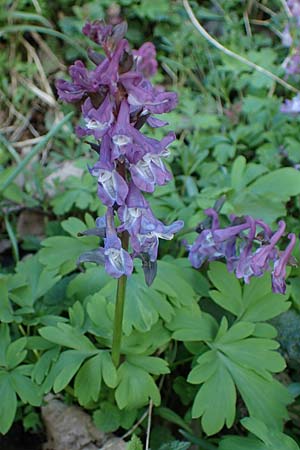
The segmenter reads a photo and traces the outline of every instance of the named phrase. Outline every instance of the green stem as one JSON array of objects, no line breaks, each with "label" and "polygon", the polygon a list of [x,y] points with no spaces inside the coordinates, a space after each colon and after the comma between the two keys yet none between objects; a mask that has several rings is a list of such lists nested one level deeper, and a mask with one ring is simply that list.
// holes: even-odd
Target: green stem
[{"label": "green stem", "polygon": [[[126,288],[127,276],[123,274],[118,280],[116,299],[115,307],[114,324],[113,330],[112,351],[112,360],[115,366],[118,367],[120,362],[120,356],[122,333],[122,328],[124,309]],[[129,237],[127,232],[123,232],[121,240],[122,240],[122,246],[126,251],[128,248],[128,243]]]},{"label": "green stem", "polygon": [[126,275],[122,275],[118,280],[117,292],[116,299],[115,309],[114,324],[113,334],[112,349],[112,360],[115,366],[118,367],[120,360],[120,353],[122,333],[123,313],[124,311],[125,295],[127,278]]}]

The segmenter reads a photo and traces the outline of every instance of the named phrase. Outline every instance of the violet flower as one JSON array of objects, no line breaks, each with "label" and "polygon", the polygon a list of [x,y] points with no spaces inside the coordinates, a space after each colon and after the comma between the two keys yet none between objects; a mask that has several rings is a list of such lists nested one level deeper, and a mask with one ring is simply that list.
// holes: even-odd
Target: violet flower
[{"label": "violet flower", "polygon": [[154,76],[157,71],[157,67],[158,65],[156,59],[156,51],[154,45],[150,42],[146,42],[137,50],[133,50],[133,54],[135,58],[137,70],[143,74],[147,78]]},{"label": "violet flower", "polygon": [[82,61],[78,60],[70,67],[69,72],[72,78],[73,82],[68,82],[64,80],[57,80],[56,85],[57,91],[60,99],[68,103],[76,102],[82,99],[86,94],[90,93],[94,93],[98,91],[100,83],[97,78],[97,75],[95,71],[88,71]]},{"label": "violet flower", "polygon": [[111,100],[109,98],[108,94],[98,109],[94,108],[90,99],[88,97],[82,106],[82,112],[86,125],[85,127],[76,126],[76,132],[79,137],[83,137],[89,135],[94,136],[97,140],[104,136],[110,127],[114,119]]},{"label": "violet flower", "polygon": [[296,96],[291,100],[285,100],[285,102],[281,105],[280,110],[282,112],[286,114],[291,114],[295,115],[299,113],[300,113],[300,94],[299,94]]},{"label": "violet flower", "polygon": [[[232,224],[228,227],[221,229],[219,224],[218,213],[213,209],[209,209],[204,212],[212,220],[202,222],[206,227],[197,227],[200,233],[193,245],[188,246],[189,252],[189,259],[192,265],[196,268],[200,268],[205,261],[212,261],[218,259],[225,259],[227,265],[228,271],[235,272],[237,278],[243,278],[245,283],[249,283],[252,276],[261,276],[273,266],[272,277],[272,284],[273,292],[278,293],[284,293],[286,288],[285,281],[287,263],[291,263],[291,253],[295,245],[296,238],[294,234],[289,234],[290,243],[284,252],[280,253],[276,246],[284,233],[286,225],[284,221],[279,221],[277,232],[272,233],[270,227],[261,220],[258,220],[248,216],[244,218],[242,223],[236,223],[240,219],[232,217]],[[257,228],[263,230],[257,233]]]},{"label": "violet flower", "polygon": [[286,265],[288,264],[291,257],[291,254],[296,242],[296,238],[295,234],[291,233],[288,236],[290,242],[285,250],[280,255],[278,259],[274,263],[274,267],[272,273],[272,285],[274,293],[279,293],[284,294],[286,290],[286,284],[285,280],[286,274]]},{"label": "violet flower", "polygon": [[112,208],[108,208],[106,215],[106,237],[104,240],[105,243],[104,246],[105,268],[107,273],[113,277],[118,278],[123,275],[129,276],[132,272],[133,268],[133,262],[131,257],[128,252],[123,249],[121,241],[118,237],[114,225],[114,219],[113,212]]},{"label": "violet flower", "polygon": [[[70,68],[71,81],[58,80],[56,84],[60,99],[67,102],[80,102],[84,123],[76,128],[77,135],[81,137],[92,136],[98,144],[90,143],[91,147],[97,151],[99,158],[89,170],[92,176],[97,178],[99,198],[107,208],[106,217],[97,219],[95,228],[81,234],[104,237],[104,246],[82,256],[80,261],[104,262],[106,271],[113,277],[118,278],[123,275],[129,276],[133,269],[133,257],[141,258],[147,284],[152,282],[156,273],[156,261],[158,253],[159,239],[172,239],[175,233],[183,227],[183,221],[176,221],[170,225],[165,225],[155,217],[147,201],[141,191],[154,192],[156,185],[162,186],[171,179],[171,173],[166,169],[163,159],[169,155],[168,147],[176,137],[173,133],[169,133],[160,141],[147,136],[140,129],[146,121],[151,127],[164,127],[167,123],[151,115],[169,112],[177,105],[177,94],[153,86],[147,78],[155,74],[157,67],[155,47],[150,43],[145,43],[139,50],[131,51],[128,42],[124,37],[127,28],[125,22],[113,25],[98,21],[84,25],[83,33],[103,48],[105,56],[90,49],[88,53],[91,60],[96,66],[93,70],[88,70],[82,61],[77,61]],[[131,254],[127,252],[127,240],[129,234],[129,250]],[[120,222],[116,225],[116,216]]]}]

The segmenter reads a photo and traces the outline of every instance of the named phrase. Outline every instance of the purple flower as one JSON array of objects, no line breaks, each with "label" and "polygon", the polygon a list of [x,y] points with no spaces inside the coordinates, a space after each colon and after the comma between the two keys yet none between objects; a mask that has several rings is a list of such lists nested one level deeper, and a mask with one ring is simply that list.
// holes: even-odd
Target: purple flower
[{"label": "purple flower", "polygon": [[97,20],[92,23],[88,22],[86,23],[82,29],[82,32],[93,41],[102,46],[112,34],[113,30],[113,26],[109,24],[108,25],[106,24],[102,21]]},{"label": "purple flower", "polygon": [[202,230],[193,245],[189,246],[189,259],[193,267],[200,268],[205,261],[207,260],[211,261],[219,258],[223,256],[223,247],[220,253],[220,247],[215,241],[213,235],[214,231],[219,228],[219,221],[217,212],[211,208],[204,211],[207,216],[211,218],[211,228]]},{"label": "purple flower", "polygon": [[285,70],[288,75],[295,75],[300,74],[300,52],[298,47],[291,55],[287,57],[283,64],[283,66]]},{"label": "purple flower", "polygon": [[137,234],[131,236],[131,243],[132,247],[137,254],[144,253],[148,254],[150,261],[154,262],[157,258],[158,249],[159,243],[159,239],[172,240],[175,233],[179,231],[184,225],[183,221],[179,220],[168,226],[165,225],[154,217],[151,210],[148,210],[149,214],[142,215],[142,221],[141,225],[140,230]]},{"label": "purple flower", "polygon": [[110,139],[108,136],[104,136],[102,142],[100,152],[100,158],[96,164],[90,169],[90,173],[98,178],[98,194],[103,203],[107,206],[112,206],[116,203],[120,205],[124,204],[128,191],[128,187],[126,182],[123,178],[117,171],[114,164],[110,159]]},{"label": "purple flower", "polygon": [[281,105],[280,110],[282,113],[291,114],[295,114],[293,115],[300,113],[300,94],[299,94],[296,96],[291,100],[285,100],[285,102]]},{"label": "purple flower", "polygon": [[88,71],[82,61],[78,60],[75,64],[70,67],[69,72],[74,83],[63,80],[56,80],[56,86],[58,93],[60,99],[66,102],[75,102],[81,100],[85,94],[97,92],[99,88],[99,82],[96,71]]},{"label": "purple flower", "polygon": [[126,155],[129,160],[139,161],[144,155],[155,151],[160,153],[162,144],[157,140],[144,135],[133,126],[130,122],[130,113],[129,106],[126,100],[123,100],[120,107],[117,120],[115,124],[109,132],[112,140],[112,158],[116,159],[121,155]]},{"label": "purple flower", "polygon": [[249,226],[249,230],[248,234],[245,238],[245,243],[241,247],[239,258],[237,258],[235,270],[236,276],[238,278],[243,278],[245,283],[249,283],[251,277],[255,274],[251,266],[252,256],[252,248],[254,239],[256,235],[256,225],[259,223],[263,228],[265,224],[262,223],[262,221],[255,221],[252,217],[248,216],[247,219]]},{"label": "purple flower", "polygon": [[125,204],[118,208],[118,215],[122,224],[118,228],[118,232],[128,231],[131,236],[139,232],[141,227],[142,216],[149,207],[149,205],[138,188],[137,188],[132,181],[129,185],[129,189],[128,194],[125,201]]},{"label": "purple flower", "polygon": [[272,236],[268,245],[264,245],[257,250],[252,256],[250,265],[254,275],[259,276],[263,275],[264,272],[268,270],[270,266],[270,262],[276,257],[277,252],[275,247],[281,237],[284,233],[286,225],[284,221],[279,221],[279,225],[278,229]]},{"label": "purple flower", "polygon": [[300,1],[298,0],[287,0],[287,5],[289,8],[291,12],[291,13],[295,18],[300,19]]},{"label": "purple flower", "polygon": [[83,137],[87,135],[93,135],[97,140],[101,138],[108,130],[113,122],[114,118],[112,107],[112,103],[108,94],[98,109],[94,108],[90,99],[91,98],[86,99],[86,100],[82,106],[83,117],[86,123],[86,127],[82,127],[78,126],[76,129],[76,132],[79,137]]},{"label": "purple flower", "polygon": [[[144,274],[148,284],[152,282],[155,276],[159,239],[172,239],[175,232],[182,228],[184,222],[178,221],[168,226],[156,219],[141,191],[153,192],[156,185],[163,185],[172,178],[162,159],[170,154],[166,147],[176,138],[174,134],[170,133],[160,141],[144,135],[140,130],[146,122],[153,128],[164,126],[168,123],[150,115],[165,113],[174,108],[177,102],[176,93],[165,92],[162,88],[156,88],[145,78],[154,74],[157,70],[156,53],[153,44],[147,43],[131,53],[128,42],[124,38],[127,28],[125,21],[114,25],[107,25],[102,21],[85,24],[83,33],[103,47],[105,56],[92,50],[88,53],[90,59],[97,67],[93,70],[87,70],[82,62],[78,61],[70,68],[71,82],[58,80],[57,85],[59,97],[68,102],[81,101],[84,124],[76,129],[79,137],[92,136],[99,141],[97,144],[89,143],[99,155],[99,159],[88,171],[98,179],[98,195],[107,209],[105,225],[102,218],[97,218],[96,227],[85,231],[86,235],[106,236],[104,247],[84,255],[80,261],[104,262],[107,272],[117,278],[123,275],[129,275],[133,270],[132,258],[122,247],[123,239],[119,239],[117,233],[129,233],[134,256],[142,259]],[[120,223],[116,230],[114,222],[114,213],[118,214]]]},{"label": "purple flower", "polygon": [[156,51],[154,45],[150,42],[146,42],[137,50],[133,50],[133,54],[135,57],[137,70],[143,74],[147,78],[154,76],[157,71]]},{"label": "purple flower", "polygon": [[284,252],[282,252],[279,258],[275,260],[274,267],[272,273],[272,284],[273,292],[278,293],[284,294],[286,290],[286,284],[285,280],[286,274],[286,265],[288,264],[291,257],[291,254],[296,242],[296,235],[292,233],[288,235],[290,242]]},{"label": "purple flower", "polygon": [[282,45],[286,47],[290,47],[292,45],[293,41],[293,39],[290,32],[290,28],[287,24],[282,34]]},{"label": "purple flower", "polygon": [[128,158],[131,163],[129,168],[134,184],[140,189],[147,192],[153,192],[155,188],[155,185],[163,185],[171,180],[172,176],[165,166],[161,158],[169,156],[169,152],[167,146],[175,139],[175,135],[173,133],[169,133],[166,137],[161,140],[159,150],[153,149],[140,158],[134,155]]},{"label": "purple flower", "polygon": [[105,267],[106,272],[116,279],[123,275],[129,276],[132,272],[133,268],[133,261],[128,252],[123,249],[121,241],[117,236],[113,221],[114,221],[112,208],[108,208],[106,216],[106,235],[104,247]]},{"label": "purple flower", "polygon": [[110,59],[105,59],[95,70],[99,84],[103,85],[108,87],[112,95],[115,95],[117,91],[117,83],[119,79],[119,66],[120,60],[123,55],[124,51],[129,49],[127,40],[123,39],[118,42],[117,46]]},{"label": "purple flower", "polygon": [[145,79],[139,80],[123,76],[121,77],[121,81],[128,93],[128,103],[134,107],[143,109],[144,113],[160,114],[169,112],[175,108],[177,104],[177,94],[173,92],[166,92],[162,89],[154,88],[150,82]]}]

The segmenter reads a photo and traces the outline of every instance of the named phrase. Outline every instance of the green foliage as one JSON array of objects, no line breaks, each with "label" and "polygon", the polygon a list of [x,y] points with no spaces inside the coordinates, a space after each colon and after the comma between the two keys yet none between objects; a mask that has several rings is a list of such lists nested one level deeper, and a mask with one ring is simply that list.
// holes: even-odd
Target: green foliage
[{"label": "green foliage", "polygon": [[[299,117],[280,114],[280,103],[289,93],[269,78],[220,52],[197,35],[187,18],[181,2],[176,0],[143,1],[137,0],[120,0],[121,15],[129,21],[128,37],[137,49],[144,41],[154,41],[160,66],[156,81],[179,94],[179,106],[166,118],[179,139],[172,146],[172,158],[168,163],[175,180],[147,198],[157,217],[167,223],[179,218],[185,221],[186,228],[177,240],[161,243],[157,277],[151,288],[145,286],[142,268],[138,265],[127,286],[120,365],[116,370],[111,357],[116,281],[109,278],[102,267],[86,262],[78,269],[77,257],[102,245],[98,237],[77,235],[94,226],[94,218],[104,213],[97,197],[95,180],[85,169],[96,159],[87,144],[77,142],[70,118],[55,126],[59,108],[67,115],[71,107],[55,104],[55,91],[51,106],[26,86],[34,85],[47,94],[57,78],[65,77],[65,66],[84,55],[87,39],[79,33],[85,21],[103,18],[107,9],[113,10],[110,0],[83,2],[60,1],[53,9],[47,1],[31,2],[23,0],[16,5],[7,1],[0,12],[1,30],[0,80],[4,123],[0,135],[1,234],[0,265],[0,433],[6,433],[16,417],[22,417],[25,428],[34,428],[38,422],[34,408],[40,405],[42,396],[52,390],[89,410],[96,425],[104,432],[129,430],[143,414],[151,398],[154,405],[151,450],[185,450],[195,443],[200,449],[241,450],[295,450],[299,447],[292,438],[282,433],[283,420],[287,418],[286,405],[299,394],[297,372],[299,365],[299,269],[293,268],[287,295],[272,294],[269,274],[253,279],[249,285],[243,285],[218,261],[198,271],[191,269],[180,238],[193,242],[197,233],[189,233],[204,217],[203,212],[225,193],[227,199],[221,212],[260,217],[273,226],[280,217],[287,221],[287,230],[299,234],[300,185],[299,162]],[[282,63],[288,54],[278,38],[286,24],[286,14],[280,2],[255,2],[249,6],[237,0],[221,0],[217,2],[190,2],[203,26],[225,46],[282,77]],[[24,212],[38,211],[43,217],[43,242],[29,226],[29,237],[24,236],[21,217]],[[84,170],[83,176],[75,177],[63,169],[66,162]],[[291,435],[297,427],[299,413],[294,405],[288,430]],[[142,441],[133,435],[127,450],[142,450]],[[284,370],[289,384],[288,389],[272,376]],[[221,431],[223,426],[234,427],[228,432],[240,435],[207,437]],[[250,417],[240,422],[250,433],[245,438],[237,420],[245,414],[245,407]],[[23,141],[38,136],[39,144],[27,147]],[[148,129],[149,135],[161,138],[161,131]],[[145,420],[136,431],[139,436],[144,432]],[[187,442],[176,441],[180,431]],[[51,150],[44,145],[52,135]],[[277,332],[281,355],[275,340]],[[35,239],[36,246],[27,247]],[[292,301],[294,309],[287,311]]]},{"label": "green foliage", "polygon": [[[258,321],[269,319],[274,313],[273,309],[274,297],[269,304],[269,297],[275,295],[269,293],[266,283],[266,277],[252,280],[250,284],[244,288],[243,294],[240,284],[232,274],[228,273],[224,264],[216,262],[211,264],[209,276],[218,291],[211,291],[211,296],[214,301],[237,317],[236,322],[228,328],[228,320],[224,316],[218,329],[210,315],[197,311],[181,311],[169,325],[174,332],[173,338],[185,341],[203,340],[208,347],[197,359],[197,363],[193,368],[188,377],[189,383],[201,385],[193,404],[192,413],[193,417],[202,417],[202,427],[208,435],[214,434],[222,429],[225,423],[228,428],[233,425],[236,413],[237,389],[243,399],[250,415],[263,421],[272,427],[281,429],[282,419],[286,417],[286,411],[285,406],[293,399],[288,392],[271,374],[282,371],[285,367],[285,361],[276,350],[279,346],[277,342],[273,340],[274,330],[269,324],[257,324]],[[281,305],[285,310],[284,299],[279,296],[275,296],[280,298]],[[197,321],[199,329],[195,328]],[[281,312],[280,308],[275,314]]]},{"label": "green foliage", "polygon": [[163,444],[159,449],[160,450],[188,450],[190,447],[190,443],[186,442],[178,441],[171,441],[173,442]]},{"label": "green foliage", "polygon": [[127,444],[126,449],[127,450],[143,450],[143,446],[141,440],[135,435],[134,434],[131,438],[130,442]]},{"label": "green foliage", "polygon": [[241,448],[244,450],[297,450],[300,448],[293,439],[277,430],[267,428],[263,421],[252,418],[245,418],[241,421],[243,425],[253,435],[246,438],[229,436],[224,438],[220,443],[219,450],[240,450]]},{"label": "green foliage", "polygon": [[24,403],[29,403],[34,406],[40,406],[42,398],[37,385],[33,383],[29,376],[31,367],[23,363],[27,354],[25,347],[27,342],[25,337],[12,341],[10,337],[9,328],[7,324],[0,324],[0,390],[1,394],[0,417],[0,432],[4,434],[9,430],[15,418],[17,407],[17,397]]}]

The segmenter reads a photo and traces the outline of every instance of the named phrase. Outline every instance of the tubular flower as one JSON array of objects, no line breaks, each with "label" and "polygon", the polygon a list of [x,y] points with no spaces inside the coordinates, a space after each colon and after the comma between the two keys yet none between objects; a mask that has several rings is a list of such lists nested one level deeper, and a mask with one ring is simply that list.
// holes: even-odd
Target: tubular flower
[{"label": "tubular flower", "polygon": [[193,245],[188,246],[190,263],[196,268],[200,268],[205,261],[211,261],[225,258],[229,272],[235,272],[236,278],[243,278],[245,283],[249,283],[252,276],[261,276],[273,266],[272,275],[272,288],[274,293],[285,293],[286,287],[285,281],[286,273],[286,265],[293,262],[291,254],[296,242],[296,238],[294,234],[288,234],[290,242],[285,251],[281,252],[278,249],[277,244],[284,234],[286,225],[284,221],[279,221],[277,230],[273,233],[268,225],[261,220],[257,220],[249,216],[242,218],[231,218],[232,224],[225,228],[220,228],[218,214],[215,210],[209,209],[204,212],[211,220],[205,220],[198,228],[200,233]]},{"label": "tubular flower", "polygon": [[[137,50],[131,50],[128,41],[124,38],[127,28],[125,21],[113,26],[100,21],[85,24],[82,32],[103,49],[105,55],[90,49],[87,54],[96,67],[89,71],[82,61],[76,61],[70,68],[71,81],[57,80],[56,85],[59,98],[67,103],[80,102],[83,120],[76,128],[76,132],[79,137],[91,136],[97,141],[90,146],[100,155],[89,171],[97,180],[99,198],[107,208],[106,216],[96,219],[96,227],[81,234],[93,234],[104,238],[104,246],[91,253],[93,258],[104,263],[106,271],[113,277],[118,278],[123,275],[129,276],[133,269],[133,261],[135,257],[142,259],[147,284],[153,281],[156,271],[155,265],[158,253],[159,239],[172,239],[175,233],[183,227],[183,221],[176,221],[170,225],[165,225],[155,217],[148,202],[140,191],[153,192],[156,186],[166,184],[171,178],[171,173],[165,168],[164,160],[169,154],[168,146],[175,138],[174,133],[170,133],[160,141],[145,135],[140,130],[145,123],[154,128],[166,126],[167,122],[160,120],[152,114],[166,113],[174,109],[177,103],[177,95],[154,86],[147,78],[155,74],[157,70],[156,51],[152,43],[145,43]],[[89,255],[85,255],[81,260],[86,262]],[[129,235],[129,252],[126,246]],[[115,224],[117,216],[119,224]]]}]

